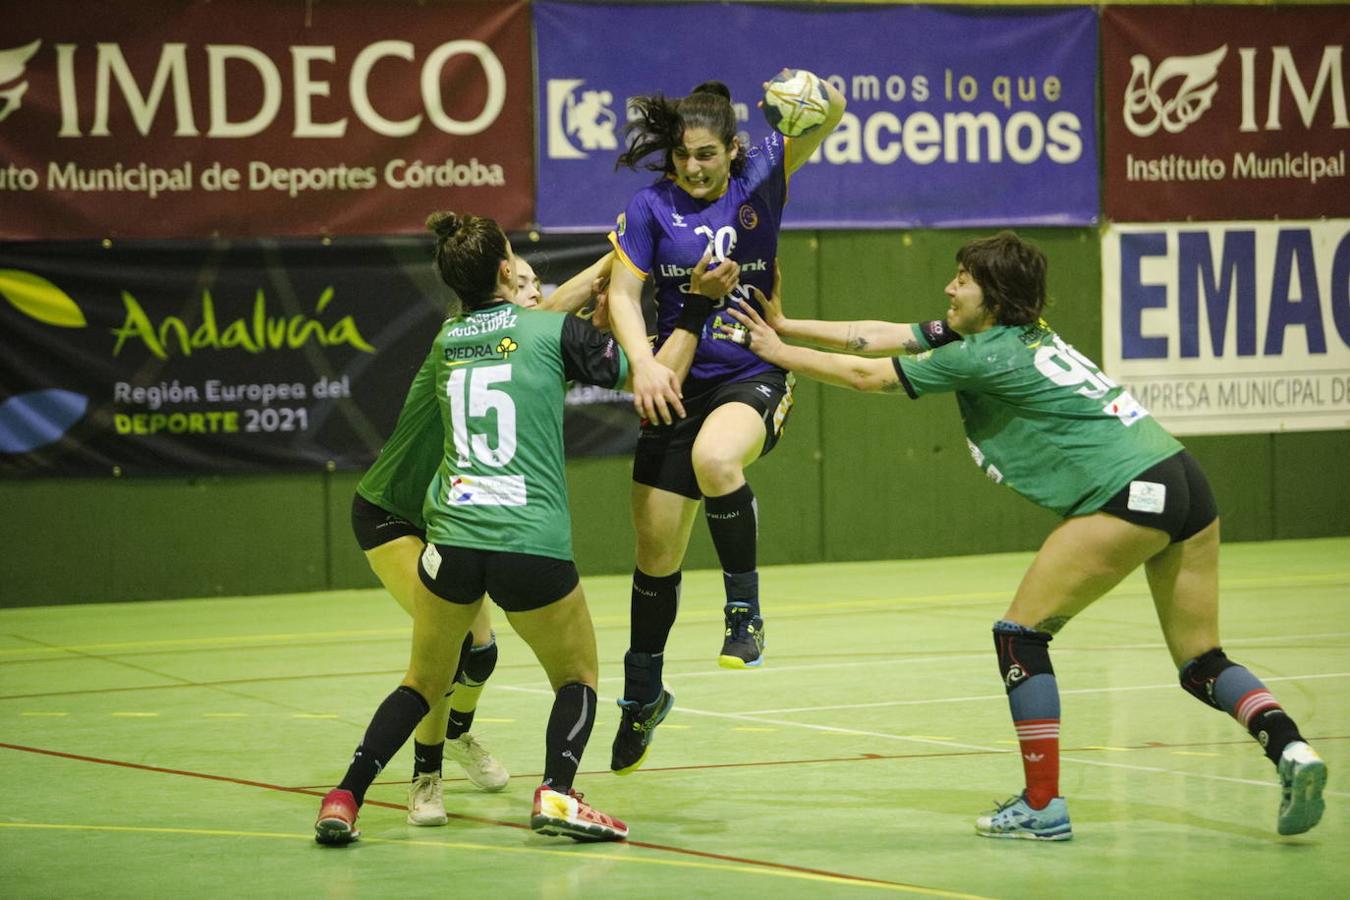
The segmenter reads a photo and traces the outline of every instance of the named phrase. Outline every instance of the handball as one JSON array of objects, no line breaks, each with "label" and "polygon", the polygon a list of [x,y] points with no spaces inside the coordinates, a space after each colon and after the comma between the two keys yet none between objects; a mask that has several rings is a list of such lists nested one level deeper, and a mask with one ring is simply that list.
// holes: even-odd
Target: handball
[{"label": "handball", "polygon": [[799,137],[819,127],[829,115],[830,99],[820,78],[811,72],[803,69],[785,69],[770,81],[764,95],[762,107],[766,119],[771,126],[782,134],[789,137]]}]

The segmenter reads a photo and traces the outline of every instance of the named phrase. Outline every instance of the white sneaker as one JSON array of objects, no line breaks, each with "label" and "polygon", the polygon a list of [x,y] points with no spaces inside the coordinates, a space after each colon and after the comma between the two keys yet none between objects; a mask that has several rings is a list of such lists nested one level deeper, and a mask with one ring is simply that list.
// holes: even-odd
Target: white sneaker
[{"label": "white sneaker", "polygon": [[446,741],[444,748],[445,755],[454,760],[465,772],[470,782],[480,790],[487,792],[497,792],[505,789],[509,781],[509,774],[502,764],[470,733],[466,733],[455,739]]},{"label": "white sneaker", "polygon": [[444,805],[441,776],[434,774],[418,774],[409,785],[407,824],[418,826],[439,826],[448,823],[448,817]]},{"label": "white sneaker", "polygon": [[1282,789],[1282,797],[1277,820],[1277,832],[1285,836],[1307,832],[1319,822],[1324,810],[1323,790],[1327,777],[1327,765],[1310,746],[1301,740],[1290,743],[1283,751],[1278,766]]}]

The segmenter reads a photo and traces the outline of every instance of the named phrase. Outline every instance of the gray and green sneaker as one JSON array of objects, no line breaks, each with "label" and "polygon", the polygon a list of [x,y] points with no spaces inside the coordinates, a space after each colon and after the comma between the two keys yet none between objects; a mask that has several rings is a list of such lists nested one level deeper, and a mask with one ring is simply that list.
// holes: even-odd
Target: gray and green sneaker
[{"label": "gray and green sneaker", "polygon": [[1301,834],[1313,828],[1321,819],[1325,805],[1322,794],[1327,778],[1327,765],[1308,744],[1302,741],[1294,741],[1284,748],[1278,763],[1278,771],[1282,788],[1282,795],[1277,822],[1278,833],[1282,835]]}]

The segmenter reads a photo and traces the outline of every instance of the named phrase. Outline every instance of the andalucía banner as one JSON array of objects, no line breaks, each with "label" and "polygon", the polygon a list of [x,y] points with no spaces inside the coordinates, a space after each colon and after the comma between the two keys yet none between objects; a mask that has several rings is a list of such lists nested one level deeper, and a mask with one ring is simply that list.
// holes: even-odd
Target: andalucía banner
[{"label": "andaluc\u00eda banner", "polygon": [[75,0],[43,0],[5,17],[0,46],[0,239],[187,238],[415,233],[422,229],[417,209],[450,208],[492,216],[507,228],[524,228],[533,216],[530,36],[526,2],[370,2],[277,3],[272,0],[140,0],[134,3],[86,3]]},{"label": "andaluc\u00eda banner", "polygon": [[[126,242],[104,248],[99,242],[30,242],[0,246],[0,476],[181,474],[358,469],[368,466],[391,431],[413,377],[454,299],[432,269],[430,239]],[[564,425],[569,455],[604,455],[630,452],[636,444],[637,422],[629,394],[576,388],[568,397]],[[521,234],[512,242],[521,256],[532,262],[547,291],[609,250],[603,236],[540,239]]]},{"label": "andaluc\u00eda banner", "polygon": [[1119,221],[1163,221],[1312,218],[1350,215],[1350,177],[1347,172],[1350,125],[1345,48],[1350,41],[1350,6],[1236,7],[1232,5],[1149,7],[1107,6],[1102,13],[1102,52],[1105,135],[1105,215]]}]

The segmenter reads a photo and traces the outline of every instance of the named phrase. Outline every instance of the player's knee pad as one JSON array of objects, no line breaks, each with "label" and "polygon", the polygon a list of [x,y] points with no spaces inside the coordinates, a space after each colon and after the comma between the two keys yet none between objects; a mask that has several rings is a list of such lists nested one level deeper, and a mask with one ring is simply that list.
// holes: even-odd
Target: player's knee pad
[{"label": "player's knee pad", "polygon": [[1220,674],[1226,669],[1237,665],[1226,657],[1221,648],[1216,647],[1186,663],[1179,672],[1179,678],[1181,685],[1186,691],[1205,703],[1217,709],[1224,709],[1214,696],[1214,686]]},{"label": "player's knee pad", "polygon": [[466,687],[481,687],[490,676],[495,669],[498,657],[498,648],[494,636],[490,643],[482,647],[471,647],[468,653],[460,679]]},{"label": "player's knee pad", "polygon": [[1053,635],[1001,619],[992,627],[1001,675],[1006,691],[1010,693],[1023,683],[1036,675],[1044,674],[1053,675],[1054,671],[1049,658],[1048,645]]}]

